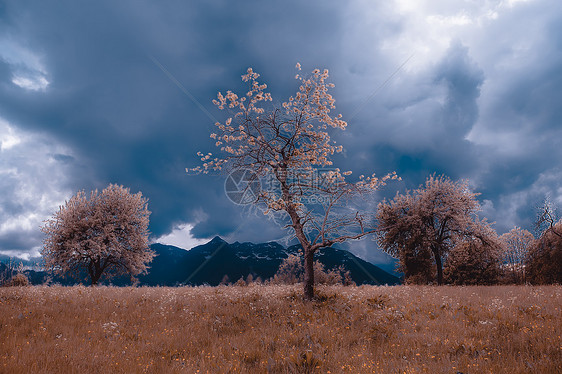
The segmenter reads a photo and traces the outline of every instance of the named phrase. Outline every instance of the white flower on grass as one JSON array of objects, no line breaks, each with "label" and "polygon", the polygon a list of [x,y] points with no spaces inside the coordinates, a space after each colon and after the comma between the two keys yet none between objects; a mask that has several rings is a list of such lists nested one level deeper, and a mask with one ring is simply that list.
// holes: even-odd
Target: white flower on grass
[{"label": "white flower on grass", "polygon": [[115,322],[107,322],[109,323],[104,323],[102,326],[103,330],[107,332],[113,332],[117,330],[118,330],[118,324]]}]

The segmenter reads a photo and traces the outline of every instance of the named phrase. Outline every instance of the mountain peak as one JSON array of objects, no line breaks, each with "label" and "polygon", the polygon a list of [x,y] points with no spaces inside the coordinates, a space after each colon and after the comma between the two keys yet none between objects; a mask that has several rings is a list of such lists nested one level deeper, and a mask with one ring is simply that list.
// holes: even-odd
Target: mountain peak
[{"label": "mountain peak", "polygon": [[224,241],[221,237],[217,235],[218,236],[216,236],[208,243],[226,243],[226,241]]}]

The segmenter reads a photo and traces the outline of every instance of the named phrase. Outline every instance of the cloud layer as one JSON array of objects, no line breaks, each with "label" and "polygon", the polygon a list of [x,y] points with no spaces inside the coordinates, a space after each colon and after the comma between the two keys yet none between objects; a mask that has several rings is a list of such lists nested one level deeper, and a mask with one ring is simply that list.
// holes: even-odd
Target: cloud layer
[{"label": "cloud layer", "polygon": [[[0,251],[21,252],[39,248],[42,239],[37,227],[78,189],[104,188],[108,183],[120,183],[150,198],[152,237],[185,238],[186,244],[218,234],[233,240],[267,241],[279,239],[284,233],[276,226],[235,206],[223,195],[224,176],[188,176],[183,169],[198,164],[197,151],[214,151],[208,135],[215,118],[222,120],[224,116],[210,102],[219,90],[244,90],[239,77],[249,65],[261,74],[279,103],[296,90],[293,67],[298,60],[305,70],[328,67],[334,84],[337,109],[349,122],[348,131],[335,135],[347,151],[336,160],[340,168],[354,170],[354,175],[398,171],[404,182],[387,186],[379,196],[393,196],[397,189],[417,187],[431,173],[444,173],[453,178],[468,178],[481,196],[485,214],[501,233],[516,225],[531,228],[535,206],[548,194],[562,205],[562,132],[559,94],[562,90],[562,14],[556,1],[416,1],[398,0],[384,3],[361,0],[348,1],[266,2],[216,0],[196,3],[175,1],[159,4],[150,1],[26,3],[13,0],[0,5],[0,201]],[[371,242],[361,242],[355,249],[368,258],[373,255]]]}]

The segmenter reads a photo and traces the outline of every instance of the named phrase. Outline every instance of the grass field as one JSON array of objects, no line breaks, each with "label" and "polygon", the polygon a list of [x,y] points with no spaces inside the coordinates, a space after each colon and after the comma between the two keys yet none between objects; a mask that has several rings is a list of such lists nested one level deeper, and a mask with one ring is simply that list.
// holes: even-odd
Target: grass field
[{"label": "grass field", "polygon": [[306,303],[301,301],[301,287],[252,285],[247,287],[148,288],[28,287],[0,288],[0,373],[233,373],[237,372],[276,373],[562,373],[562,286],[531,287],[521,286],[465,287],[400,286],[392,287],[318,287],[318,301]]}]

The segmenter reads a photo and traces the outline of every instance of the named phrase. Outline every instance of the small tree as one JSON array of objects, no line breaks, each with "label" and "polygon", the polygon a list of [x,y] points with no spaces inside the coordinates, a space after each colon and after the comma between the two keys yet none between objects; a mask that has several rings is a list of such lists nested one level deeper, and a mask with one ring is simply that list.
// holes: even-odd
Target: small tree
[{"label": "small tree", "polygon": [[[302,256],[290,254],[287,258],[282,261],[278,270],[271,280],[272,283],[277,284],[295,284],[303,282],[305,278],[304,260]],[[337,284],[350,285],[354,284],[351,278],[350,272],[341,265],[333,269],[326,270],[323,264],[318,261],[314,261],[314,277],[316,282],[320,284],[335,285]]]},{"label": "small tree", "polygon": [[8,263],[5,264],[0,262],[0,286],[6,285],[8,282],[12,277],[12,276],[16,274],[15,264],[13,262],[11,258],[10,258]]},{"label": "small tree", "polygon": [[527,279],[532,283],[537,284],[541,284],[562,283],[562,236],[557,235],[562,232],[562,220],[557,223],[550,225],[542,234],[540,238],[536,240],[530,248],[525,261],[525,266]]},{"label": "small tree", "polygon": [[287,258],[282,261],[280,265],[278,270],[272,279],[273,283],[282,284],[296,284],[302,282],[304,279],[304,267],[302,263],[302,258],[296,255],[290,254]]},{"label": "small tree", "polygon": [[230,284],[230,280],[228,275],[226,274],[225,274],[222,279],[219,285],[228,285]]},{"label": "small tree", "polygon": [[29,286],[30,282],[28,278],[24,273],[20,272],[19,272],[13,276],[7,283],[6,285],[9,286],[16,287]]},{"label": "small tree", "polygon": [[355,197],[372,192],[390,178],[397,178],[394,173],[380,179],[373,176],[366,178],[360,177],[358,183],[348,183],[345,178],[352,172],[342,172],[336,168],[324,170],[332,165],[331,155],[342,151],[342,146],[335,145],[328,132],[332,130],[344,130],[348,124],[339,115],[335,116],[330,113],[335,101],[328,91],[335,85],[327,83],[328,70],[315,69],[309,77],[296,76],[301,84],[295,96],[291,96],[280,108],[263,108],[268,101],[272,101],[271,93],[264,92],[267,86],[256,81],[259,76],[250,67],[242,79],[249,84],[249,91],[241,97],[229,90],[225,96],[219,92],[215,103],[219,109],[229,108],[235,113],[223,123],[216,123],[219,132],[210,134],[225,156],[213,158],[212,154],[200,155],[204,165],[190,170],[206,173],[211,170],[249,170],[252,177],[245,180],[251,187],[253,182],[265,177],[273,188],[262,189],[255,197],[254,205],[263,209],[264,213],[273,216],[297,238],[303,249],[304,261],[304,299],[312,299],[314,294],[314,254],[322,248],[353,239],[357,239],[374,232],[374,221],[370,215],[351,208],[350,203]]},{"label": "small tree", "polygon": [[[477,216],[480,206],[476,199],[477,194],[470,191],[467,181],[454,182],[443,176],[438,177],[430,176],[425,183],[425,187],[421,186],[412,192],[408,191],[404,195],[398,194],[391,202],[385,201],[379,203],[377,217],[379,224],[377,235],[378,244],[387,253],[400,259],[400,268],[405,273],[407,282],[409,277],[414,277],[418,282],[436,275],[437,284],[443,284],[443,260],[451,249],[461,242],[478,238],[484,243],[488,243],[489,239],[495,237],[495,233],[485,220],[479,220]],[[428,269],[429,265],[434,266],[435,271]]]},{"label": "small tree", "polygon": [[103,274],[109,275],[126,274],[133,276],[146,272],[148,264],[154,256],[148,245],[148,236],[149,212],[147,206],[147,201],[141,193],[131,194],[128,189],[121,186],[111,184],[100,193],[96,189],[87,197],[84,191],[79,192],[59,208],[52,218],[46,221],[41,230],[46,234],[42,251],[46,268],[60,274],[69,273],[77,277],[82,269],[87,270],[92,285],[96,285]]},{"label": "small tree", "polygon": [[547,231],[560,238],[562,238],[562,227],[556,223],[562,222],[558,216],[555,204],[552,203],[549,197],[547,197],[544,202],[543,206],[539,208],[539,211],[536,223],[536,228],[538,232],[542,235],[547,232]]},{"label": "small tree", "polygon": [[539,284],[562,283],[562,221],[557,214],[556,207],[551,201],[548,196],[539,210],[536,223],[536,228],[540,236],[533,244],[529,250],[525,259],[525,267],[528,280],[532,283]]},{"label": "small tree", "polygon": [[515,226],[511,231],[500,236],[502,247],[502,260],[506,267],[506,274],[510,275],[512,279],[515,283],[525,283],[525,259],[531,246],[532,246],[535,240],[534,236],[528,231]]},{"label": "small tree", "polygon": [[0,262],[0,286],[26,286],[30,284],[29,280],[25,272],[25,268],[22,262],[16,263],[11,257],[6,264]]},{"label": "small tree", "polygon": [[3,265],[4,264],[0,263],[0,287],[4,285],[7,281],[9,279],[8,274],[8,268],[1,265]]},{"label": "small tree", "polygon": [[484,243],[478,239],[474,239],[463,242],[457,244],[448,254],[444,269],[444,278],[447,283],[457,285],[491,285],[497,283],[501,273],[500,260],[500,246],[499,242],[494,243],[490,240],[488,243]]}]

